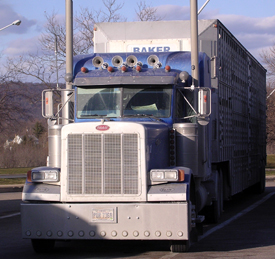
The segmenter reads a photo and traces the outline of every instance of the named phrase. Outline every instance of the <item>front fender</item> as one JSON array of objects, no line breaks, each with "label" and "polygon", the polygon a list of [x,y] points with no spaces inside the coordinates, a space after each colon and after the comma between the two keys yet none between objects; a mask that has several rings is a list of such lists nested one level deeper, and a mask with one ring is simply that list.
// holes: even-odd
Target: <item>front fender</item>
[{"label": "front fender", "polygon": [[174,169],[179,169],[184,170],[185,175],[184,180],[183,182],[169,183],[158,184],[150,186],[148,192],[147,197],[147,201],[157,202],[158,201],[189,201],[190,197],[190,186],[192,171],[191,169],[183,167],[177,167]]},{"label": "front fender", "polygon": [[56,202],[60,201],[60,187],[59,185],[55,185],[42,183],[34,183],[26,182],[23,189],[22,196],[22,201],[56,201]]}]

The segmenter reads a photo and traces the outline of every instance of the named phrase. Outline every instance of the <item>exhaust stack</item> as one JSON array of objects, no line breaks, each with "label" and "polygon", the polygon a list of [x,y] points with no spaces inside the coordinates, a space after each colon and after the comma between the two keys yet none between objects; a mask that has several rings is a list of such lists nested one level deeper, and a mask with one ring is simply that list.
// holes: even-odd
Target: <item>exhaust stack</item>
[{"label": "exhaust stack", "polygon": [[199,85],[199,72],[198,53],[198,13],[197,0],[190,0],[190,14],[191,34],[191,65],[193,82],[192,82],[195,87],[198,87]]},{"label": "exhaust stack", "polygon": [[[66,77],[70,77],[71,75],[71,78],[67,78],[67,79],[71,79],[72,78],[73,70],[73,0],[66,0]],[[72,86],[69,84],[69,80],[66,80],[66,89],[72,89]]]},{"label": "exhaust stack", "polygon": [[[66,72],[65,77],[66,85],[66,89],[72,89],[73,71],[73,0],[66,0]],[[62,102],[64,106],[62,112],[62,124],[64,125],[69,123],[70,115],[70,109],[68,100],[70,96],[68,95],[68,91],[62,91]]]}]

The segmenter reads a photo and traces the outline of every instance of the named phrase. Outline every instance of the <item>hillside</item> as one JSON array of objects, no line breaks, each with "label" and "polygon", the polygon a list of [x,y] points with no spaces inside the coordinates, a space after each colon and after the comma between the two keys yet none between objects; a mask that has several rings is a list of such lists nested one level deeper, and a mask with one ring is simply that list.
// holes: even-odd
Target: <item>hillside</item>
[{"label": "hillside", "polygon": [[[0,122],[0,130],[1,134],[0,138],[0,142],[4,141],[8,138],[13,138],[15,134],[25,134],[26,130],[30,129],[35,122],[36,121],[42,121],[46,124],[46,120],[42,116],[42,108],[41,101],[42,91],[46,89],[45,85],[36,83],[9,82],[8,82],[1,85],[2,90],[0,93],[0,115],[2,119]],[[51,87],[55,88],[54,83]],[[62,84],[61,88],[65,87]]]}]

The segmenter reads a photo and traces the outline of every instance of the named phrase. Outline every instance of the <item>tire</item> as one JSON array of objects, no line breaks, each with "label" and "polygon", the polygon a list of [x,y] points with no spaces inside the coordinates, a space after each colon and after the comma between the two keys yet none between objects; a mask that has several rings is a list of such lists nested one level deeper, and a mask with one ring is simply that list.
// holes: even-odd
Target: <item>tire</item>
[{"label": "tire", "polygon": [[48,253],[53,251],[55,243],[55,240],[49,239],[32,239],[32,246],[35,252],[38,253]]},{"label": "tire", "polygon": [[209,223],[218,223],[223,211],[223,175],[221,170],[217,171],[217,189],[216,200],[212,201],[212,205],[208,206],[204,208],[204,212],[206,217],[206,221]]},{"label": "tire", "polygon": [[170,247],[171,252],[176,253],[185,252],[189,251],[190,246],[190,242],[189,240],[186,240],[182,241],[172,241]]},{"label": "tire", "polygon": [[198,234],[197,227],[192,227],[191,224],[192,213],[195,213],[196,215],[196,211],[195,208],[193,208],[192,204],[196,204],[195,201],[195,189],[193,184],[191,184],[190,193],[189,212],[188,218],[189,222],[189,229],[188,240],[175,240],[171,241],[170,247],[170,251],[174,253],[177,253],[188,252],[192,243],[198,241]]},{"label": "tire", "polygon": [[218,223],[223,211],[223,176],[222,171],[218,171],[218,183],[217,189],[218,191],[217,196],[217,200],[213,202],[213,219],[214,223]]},{"label": "tire", "polygon": [[262,167],[260,170],[260,181],[253,186],[252,187],[252,192],[256,194],[261,194],[265,192],[265,181],[266,183],[265,174],[265,167]]}]

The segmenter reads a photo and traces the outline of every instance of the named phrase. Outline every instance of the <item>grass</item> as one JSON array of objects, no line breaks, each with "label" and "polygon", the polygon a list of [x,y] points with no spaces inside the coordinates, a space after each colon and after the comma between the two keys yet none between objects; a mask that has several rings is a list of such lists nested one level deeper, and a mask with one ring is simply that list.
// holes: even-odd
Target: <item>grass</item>
[{"label": "grass", "polygon": [[[0,175],[26,175],[29,170],[31,170],[31,168],[0,168]],[[21,177],[23,178],[0,178],[0,185],[7,185],[20,184],[24,184],[26,179],[26,177]]]},{"label": "grass", "polygon": [[266,167],[269,168],[275,168],[275,155],[273,154],[271,155],[267,155],[267,160]]},{"label": "grass", "polygon": [[24,184],[26,180],[26,178],[18,178],[12,179],[2,178],[4,179],[0,179],[0,185],[11,185],[20,184]]},{"label": "grass", "polygon": [[21,174],[25,174],[30,170],[33,168],[0,168],[0,175],[12,175]]},{"label": "grass", "polygon": [[266,171],[266,176],[275,176],[275,170],[266,170],[265,173]]}]

